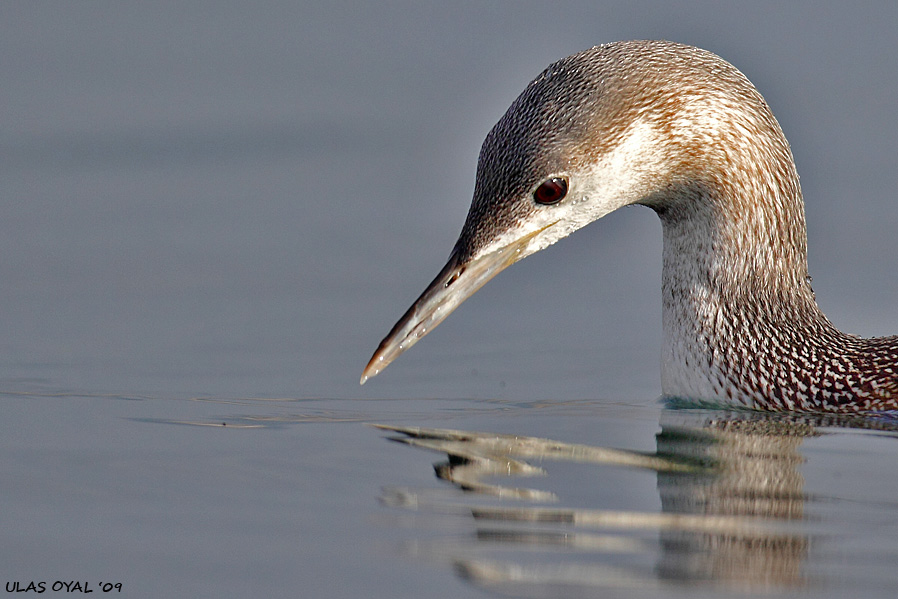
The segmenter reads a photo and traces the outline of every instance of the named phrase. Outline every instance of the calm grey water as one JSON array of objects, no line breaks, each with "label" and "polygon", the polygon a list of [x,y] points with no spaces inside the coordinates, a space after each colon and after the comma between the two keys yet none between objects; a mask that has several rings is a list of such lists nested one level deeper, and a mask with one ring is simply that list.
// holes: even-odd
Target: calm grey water
[{"label": "calm grey water", "polygon": [[898,43],[894,5],[668,3],[346,3],[342,4],[162,2],[139,6],[99,3],[10,3],[0,8],[0,427],[0,575],[9,590],[63,581],[127,596],[478,597],[648,597],[737,596],[892,597],[898,578],[898,438],[890,421],[810,421],[659,404],[660,227],[649,210],[625,209],[501,275],[411,352],[361,389],[357,377],[376,344],[442,265],[466,215],[481,138],[528,81],[551,61],[599,42],[632,38],[668,38],[705,47],[736,63],[762,90],[794,147],[807,203],[811,267],[819,302],[838,326],[864,335],[898,333],[896,237]]}]

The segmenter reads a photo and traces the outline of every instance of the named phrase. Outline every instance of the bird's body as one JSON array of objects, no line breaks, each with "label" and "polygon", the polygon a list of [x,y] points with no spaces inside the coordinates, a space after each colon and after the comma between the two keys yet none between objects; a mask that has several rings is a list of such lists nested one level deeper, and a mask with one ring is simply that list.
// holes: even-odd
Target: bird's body
[{"label": "bird's body", "polygon": [[662,287],[664,336],[661,389],[666,396],[727,402],[764,409],[815,411],[870,411],[898,409],[898,337],[864,339],[843,333],[832,325],[817,306],[808,275],[804,209],[798,177],[788,142],[764,99],[737,69],[710,52],[670,42],[640,41],[602,45],[558,61],[531,82],[488,135],[481,150],[473,203],[458,241],[445,268],[383,341],[361,380],[373,376],[445,318],[448,313],[504,267],[551,244],[619,207],[636,203],[652,208],[662,220],[664,240]]}]

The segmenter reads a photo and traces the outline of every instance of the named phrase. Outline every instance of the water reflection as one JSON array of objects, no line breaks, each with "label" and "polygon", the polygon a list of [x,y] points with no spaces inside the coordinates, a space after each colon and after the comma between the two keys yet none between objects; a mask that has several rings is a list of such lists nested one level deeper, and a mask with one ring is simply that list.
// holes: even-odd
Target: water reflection
[{"label": "water reflection", "polygon": [[[435,538],[429,543],[415,542],[415,555],[452,561],[457,573],[477,586],[498,593],[525,597],[593,595],[597,589],[671,589],[747,592],[792,591],[815,584],[806,567],[810,543],[819,530],[805,515],[806,495],[800,467],[804,461],[800,448],[804,439],[822,434],[821,427],[834,425],[893,428],[893,423],[858,420],[837,422],[749,412],[671,409],[663,412],[656,453],[648,454],[527,437],[440,429],[380,427],[398,434],[390,439],[415,447],[447,454],[448,460],[434,465],[437,477],[455,485],[454,493],[397,488],[384,489],[383,503],[437,515],[461,517],[473,523],[476,532],[468,537]],[[655,472],[661,512],[559,507],[562,493],[509,483],[510,479],[544,475],[556,461],[570,461],[588,465],[612,465]]]},{"label": "water reflection", "polygon": [[[698,424],[676,412],[665,412],[661,432],[657,436],[658,453],[704,460],[714,465],[705,472],[673,476],[663,472],[658,472],[658,488],[664,513],[698,515],[704,517],[736,516],[758,518],[772,523],[804,520],[804,480],[798,468],[804,461],[798,449],[805,437],[819,434],[810,423],[760,417],[750,418],[707,418]],[[707,581],[748,589],[805,586],[808,581],[801,570],[807,554],[809,541],[807,534],[784,534],[773,536],[731,533],[720,530],[704,532],[662,530],[660,536],[661,551],[657,571],[659,578],[694,582]]]}]

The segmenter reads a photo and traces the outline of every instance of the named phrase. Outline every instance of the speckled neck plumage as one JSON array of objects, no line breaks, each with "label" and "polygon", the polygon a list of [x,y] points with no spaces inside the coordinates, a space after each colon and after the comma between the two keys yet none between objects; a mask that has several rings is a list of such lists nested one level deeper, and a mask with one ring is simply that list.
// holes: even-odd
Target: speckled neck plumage
[{"label": "speckled neck plumage", "polygon": [[[898,337],[863,339],[840,332],[817,306],[807,270],[807,235],[799,180],[786,138],[766,103],[739,71],[709,53],[698,51],[703,60],[712,62],[717,91],[700,99],[695,115],[684,114],[683,107],[664,124],[668,128],[662,145],[670,163],[689,155],[688,166],[681,165],[662,190],[639,201],[655,209],[662,221],[664,236],[662,287],[664,335],[661,382],[666,396],[721,399],[763,409],[826,411],[858,411],[898,409]],[[702,72],[698,80],[686,79],[684,87],[708,89]]]},{"label": "speckled neck plumage", "polygon": [[[757,263],[758,243],[743,248],[716,240],[718,226],[691,216],[660,209],[664,232],[664,262],[662,280],[664,343],[662,363],[662,385],[666,396],[722,400],[757,408],[802,411],[847,412],[898,409],[898,337],[866,339],[848,335],[835,328],[817,306],[806,272],[803,247],[796,253],[793,273],[776,267],[783,262]],[[804,239],[804,218],[791,222],[794,239]],[[748,235],[757,226],[750,219],[726,224],[745,228]]]},{"label": "speckled neck plumage", "polygon": [[801,189],[788,142],[764,99],[742,73],[718,56],[698,48],[662,41],[634,41],[599,46],[555,62],[529,84],[487,136],[481,150],[472,205],[449,262],[381,344],[364,371],[363,383],[429,332],[457,306],[499,271],[624,205],[642,204],[658,212],[664,230],[662,391],[667,396],[731,402],[763,409],[846,412],[898,409],[898,337],[863,339],[842,333],[829,322],[816,304],[807,270],[807,241]]}]

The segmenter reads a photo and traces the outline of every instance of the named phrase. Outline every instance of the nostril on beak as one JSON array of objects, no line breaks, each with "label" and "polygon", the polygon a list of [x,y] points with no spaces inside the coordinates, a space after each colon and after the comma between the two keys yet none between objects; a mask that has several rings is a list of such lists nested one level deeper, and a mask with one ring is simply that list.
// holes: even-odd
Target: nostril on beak
[{"label": "nostril on beak", "polygon": [[458,279],[464,271],[464,268],[461,268],[450,276],[445,282],[444,287],[447,288],[457,281]]}]

